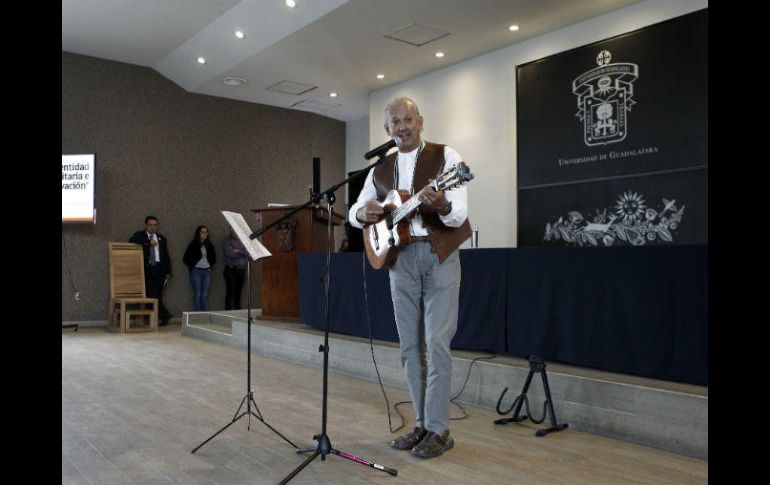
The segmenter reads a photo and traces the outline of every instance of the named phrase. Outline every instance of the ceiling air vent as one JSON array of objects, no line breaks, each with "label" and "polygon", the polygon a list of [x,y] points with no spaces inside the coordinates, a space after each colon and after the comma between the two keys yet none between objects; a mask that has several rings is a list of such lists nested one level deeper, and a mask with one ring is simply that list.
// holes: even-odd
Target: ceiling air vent
[{"label": "ceiling air vent", "polygon": [[293,104],[291,107],[295,109],[320,113],[324,112],[341,105],[341,103],[328,103],[321,101],[313,99],[306,99]]},{"label": "ceiling air vent", "polygon": [[285,80],[270,86],[265,89],[269,90],[279,92],[287,94],[298,95],[304,94],[317,88],[317,86],[315,86],[303,83]]},{"label": "ceiling air vent", "polygon": [[428,27],[415,23],[412,24],[397,31],[386,35],[384,37],[402,42],[419,47],[428,43],[449,35],[449,33],[441,30]]}]

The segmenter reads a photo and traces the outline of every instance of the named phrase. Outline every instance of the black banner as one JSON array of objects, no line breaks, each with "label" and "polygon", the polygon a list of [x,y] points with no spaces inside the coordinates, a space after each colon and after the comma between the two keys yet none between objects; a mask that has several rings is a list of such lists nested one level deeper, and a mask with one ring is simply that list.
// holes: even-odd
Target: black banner
[{"label": "black banner", "polygon": [[[519,245],[543,243],[543,231],[549,219],[574,207],[595,205],[600,208],[611,203],[605,199],[623,184],[610,184],[601,189],[602,196],[589,199],[582,188],[570,188],[567,184],[632,176],[706,168],[708,164],[708,9],[700,11],[613,38],[519,66],[517,70],[517,121],[519,212]],[[680,189],[703,192],[689,206],[689,219],[695,227],[706,227],[705,185]],[[523,191],[560,183],[549,191],[549,209],[528,206],[530,202],[543,202],[536,194]],[[707,243],[706,232],[670,239],[664,231],[660,236],[668,243]],[[664,179],[657,178],[671,193],[671,200],[679,190]],[[651,195],[653,188],[642,185],[635,189]],[[671,179],[682,180],[680,175]]]}]

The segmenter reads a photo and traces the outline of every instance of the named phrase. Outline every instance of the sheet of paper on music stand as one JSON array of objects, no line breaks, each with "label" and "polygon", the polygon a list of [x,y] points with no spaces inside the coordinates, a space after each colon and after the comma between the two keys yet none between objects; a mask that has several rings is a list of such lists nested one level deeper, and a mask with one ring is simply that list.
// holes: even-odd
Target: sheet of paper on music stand
[{"label": "sheet of paper on music stand", "polygon": [[227,211],[221,211],[235,233],[248,252],[252,260],[256,261],[258,259],[271,256],[271,254],[261,243],[258,239],[249,239],[252,232],[246,221],[241,214]]}]

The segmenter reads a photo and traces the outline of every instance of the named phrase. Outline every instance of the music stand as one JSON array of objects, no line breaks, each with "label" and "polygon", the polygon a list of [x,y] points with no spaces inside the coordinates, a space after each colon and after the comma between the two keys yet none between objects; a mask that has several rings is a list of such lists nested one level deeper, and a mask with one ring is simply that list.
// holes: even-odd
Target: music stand
[{"label": "music stand", "polygon": [[[192,450],[193,455],[200,448],[244,416],[248,416],[248,426],[246,430],[250,430],[251,417],[253,416],[297,450],[297,446],[265,421],[253,397],[253,391],[251,387],[251,327],[252,323],[251,310],[252,306],[251,297],[251,261],[272,255],[257,241],[250,241],[247,236],[251,231],[241,214],[222,211],[223,214],[249,254],[247,264],[248,295],[247,302],[247,378],[246,393],[239,406],[231,422],[226,425],[198,446]],[[239,415],[238,414],[246,402],[246,411]],[[252,403],[256,412],[252,411]]]},{"label": "music stand", "polygon": [[330,303],[330,268],[333,239],[333,227],[332,220],[335,197],[334,192],[340,187],[359,177],[366,175],[369,171],[384,161],[384,156],[380,153],[378,161],[345,180],[318,194],[312,194],[310,200],[301,206],[283,216],[265,227],[260,229],[249,236],[250,239],[254,239],[272,227],[280,223],[306,207],[318,204],[322,199],[326,201],[328,206],[326,272],[324,280],[325,286],[325,317],[324,342],[318,350],[324,354],[323,367],[322,427],[321,434],[312,436],[317,442],[316,448],[298,449],[296,453],[314,452],[308,458],[281,481],[279,485],[286,484],[316,458],[320,455],[323,462],[329,453],[363,465],[383,471],[395,477],[399,473],[396,469],[377,464],[354,455],[334,449],[327,434],[328,371]]}]

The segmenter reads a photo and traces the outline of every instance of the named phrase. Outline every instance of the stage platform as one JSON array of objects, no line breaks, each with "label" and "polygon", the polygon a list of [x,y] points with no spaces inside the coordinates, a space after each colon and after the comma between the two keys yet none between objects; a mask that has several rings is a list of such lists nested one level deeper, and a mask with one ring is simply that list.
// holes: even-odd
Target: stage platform
[{"label": "stage platform", "polygon": [[[558,421],[570,424],[568,428],[648,446],[704,460],[708,460],[708,388],[569,366],[548,362],[546,370]],[[323,368],[323,354],[317,350],[323,341],[323,332],[301,323],[290,323],[255,320],[252,329],[252,352],[262,356],[280,359],[305,366]],[[467,384],[458,402],[495,410],[503,388],[509,388],[501,407],[505,411],[521,391],[529,371],[529,364],[525,359],[499,355],[491,360],[479,360],[474,363]],[[182,318],[182,335],[245,350],[247,343],[246,310],[210,312],[185,312]],[[331,373],[377,382],[368,339],[330,333],[329,369]],[[398,347],[396,343],[374,340],[374,353],[383,384],[406,390]],[[462,388],[473,359],[493,354],[453,350],[453,370],[452,397]],[[544,397],[541,380],[536,374],[528,393],[532,412],[538,417],[542,416]],[[258,310],[251,313],[253,318],[260,314]]]}]

